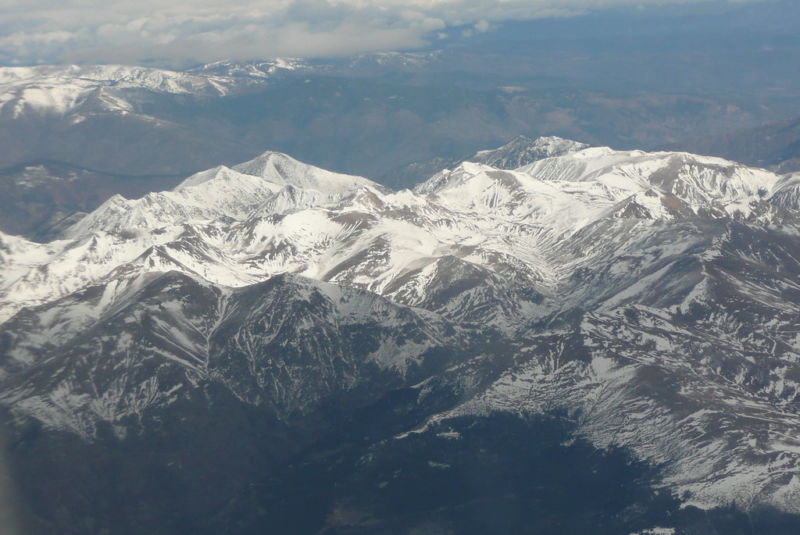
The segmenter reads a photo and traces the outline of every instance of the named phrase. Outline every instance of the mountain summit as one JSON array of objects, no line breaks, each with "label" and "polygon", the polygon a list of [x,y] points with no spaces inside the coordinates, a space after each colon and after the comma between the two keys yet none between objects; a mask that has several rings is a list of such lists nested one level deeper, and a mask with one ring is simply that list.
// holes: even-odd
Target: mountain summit
[{"label": "mountain summit", "polygon": [[237,165],[233,169],[243,174],[261,177],[269,182],[282,186],[290,185],[303,189],[309,189],[328,194],[344,194],[365,187],[376,189],[383,189],[376,183],[364,178],[330,172],[298,161],[283,153],[268,151],[247,162]]},{"label": "mountain summit", "polygon": [[555,136],[549,136],[533,139],[523,135],[519,135],[504,145],[496,149],[479,151],[467,160],[502,169],[515,169],[542,159],[563,155],[582,150],[589,147],[589,145]]}]

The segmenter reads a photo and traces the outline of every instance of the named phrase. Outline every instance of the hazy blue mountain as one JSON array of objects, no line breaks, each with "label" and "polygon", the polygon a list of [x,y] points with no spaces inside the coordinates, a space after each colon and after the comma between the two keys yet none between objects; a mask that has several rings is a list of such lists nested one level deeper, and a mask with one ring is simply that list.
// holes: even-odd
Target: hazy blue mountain
[{"label": "hazy blue mountain", "polygon": [[688,141],[676,146],[688,150],[733,159],[757,166],[774,169],[779,172],[786,173],[800,171],[800,118],[767,124],[753,128],[736,131],[724,135]]}]

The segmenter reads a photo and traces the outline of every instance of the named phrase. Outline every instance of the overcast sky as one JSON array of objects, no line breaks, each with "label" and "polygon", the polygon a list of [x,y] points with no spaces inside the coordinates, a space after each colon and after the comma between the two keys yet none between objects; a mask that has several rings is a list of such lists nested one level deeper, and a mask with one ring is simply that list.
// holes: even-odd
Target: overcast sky
[{"label": "overcast sky", "polygon": [[[0,0],[0,64],[23,64],[79,62],[159,63],[184,64],[228,59],[243,60],[280,56],[315,57],[390,50],[408,50],[427,46],[448,35],[466,35],[495,30],[505,21],[578,15],[610,8],[638,9],[646,5],[696,4],[722,0],[225,0]],[[727,0],[738,3],[756,0]]]}]

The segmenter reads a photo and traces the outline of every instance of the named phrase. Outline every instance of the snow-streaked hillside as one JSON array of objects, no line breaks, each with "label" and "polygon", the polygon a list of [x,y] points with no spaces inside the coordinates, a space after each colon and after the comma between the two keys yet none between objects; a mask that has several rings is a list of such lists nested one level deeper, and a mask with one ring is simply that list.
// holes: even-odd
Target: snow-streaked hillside
[{"label": "snow-streaked hillside", "polygon": [[[62,240],[38,245],[13,236],[0,236],[0,339],[6,340],[1,370],[12,388],[3,399],[19,417],[34,417],[50,428],[70,430],[92,441],[98,421],[120,426],[132,415],[169,406],[201,384],[221,385],[247,405],[269,405],[284,419],[307,410],[323,397],[356,388],[371,365],[387,385],[412,376],[434,392],[437,384],[460,385],[456,406],[428,411],[420,430],[453,416],[507,410],[525,414],[560,408],[577,417],[581,432],[599,446],[625,445],[642,458],[667,467],[667,483],[703,507],[735,502],[746,508],[765,504],[797,512],[799,491],[793,475],[800,467],[800,348],[796,316],[800,303],[800,235],[796,178],[698,155],[589,148],[553,138],[534,141],[531,150],[553,150],[554,155],[510,171],[471,161],[441,172],[413,190],[391,192],[365,178],[331,173],[273,151],[231,168],[222,166],[193,175],[174,189],[135,200],[114,197],[66,231]],[[449,355],[447,375],[434,366],[423,373],[431,348],[454,347],[460,332],[469,343],[469,358]],[[282,343],[303,346],[304,370],[264,358],[263,347],[278,351]],[[349,329],[373,322],[380,339],[354,340]],[[98,367],[105,379],[89,389],[77,379]],[[160,362],[187,375],[161,377],[149,368]],[[291,330],[279,329],[289,299]],[[140,375],[123,385],[129,365]],[[346,357],[356,347],[365,361]],[[266,296],[279,307],[257,302]]]}]

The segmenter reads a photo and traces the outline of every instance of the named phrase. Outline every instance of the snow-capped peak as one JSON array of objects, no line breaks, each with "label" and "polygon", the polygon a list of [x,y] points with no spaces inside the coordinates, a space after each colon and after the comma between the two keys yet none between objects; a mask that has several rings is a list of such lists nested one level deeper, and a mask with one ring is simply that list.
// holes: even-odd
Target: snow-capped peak
[{"label": "snow-capped peak", "polygon": [[510,141],[506,144],[496,149],[480,151],[467,160],[474,162],[481,163],[502,169],[515,169],[542,159],[568,154],[588,148],[590,146],[580,142],[553,136],[540,137],[533,139],[524,135],[520,135]]},{"label": "snow-capped peak", "polygon": [[299,188],[316,190],[323,193],[339,195],[352,192],[364,187],[379,190],[385,189],[371,180],[361,177],[331,172],[312,165],[303,163],[285,154],[278,152],[268,151],[253,159],[233,167],[235,171],[248,175],[260,177],[274,184],[281,186],[291,185]]},{"label": "snow-capped peak", "polygon": [[274,58],[269,60],[239,63],[241,62],[219,61],[207,64],[195,69],[189,72],[198,74],[219,76],[226,77],[264,79],[269,77],[282,70],[287,71],[293,71],[305,68],[307,65],[303,60],[295,58]]},{"label": "snow-capped peak", "polygon": [[[288,211],[294,202],[305,207],[313,198],[313,204],[323,205],[365,189],[376,192],[385,191],[383,187],[365,178],[336,173],[303,163],[283,153],[268,151],[251,160],[233,167],[220,166],[197,173],[187,178],[173,190],[150,193],[139,199],[130,200],[118,195],[111,197],[98,208],[67,230],[66,234],[71,237],[84,236],[97,231],[116,232],[158,228],[192,222],[222,218],[243,218],[256,208],[281,206]],[[307,193],[301,195],[280,193],[287,188],[297,188]]]}]

